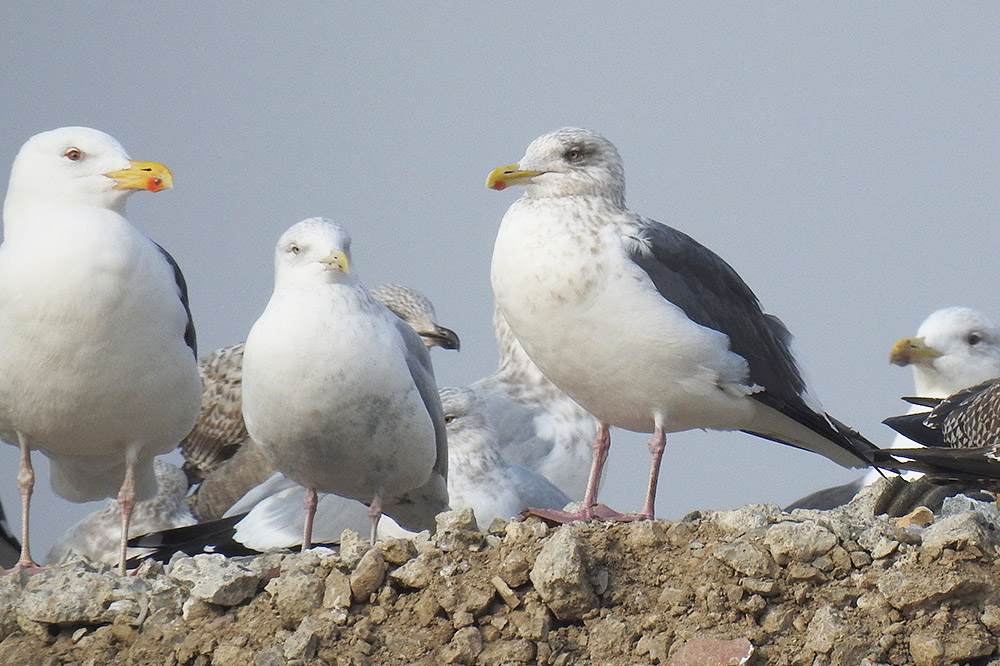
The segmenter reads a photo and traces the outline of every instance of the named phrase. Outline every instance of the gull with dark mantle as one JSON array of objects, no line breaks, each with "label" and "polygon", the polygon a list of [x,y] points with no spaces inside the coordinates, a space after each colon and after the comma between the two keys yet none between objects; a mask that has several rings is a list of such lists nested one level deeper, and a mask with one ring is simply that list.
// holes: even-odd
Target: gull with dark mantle
[{"label": "gull with dark mantle", "polygon": [[22,551],[16,569],[33,568],[28,539],[28,519],[34,476],[29,453],[38,449],[50,458],[52,487],[60,495],[77,503],[116,495],[121,510],[120,571],[124,574],[127,537],[133,506],[156,493],[152,458],[173,449],[195,422],[202,394],[196,363],[195,336],[182,272],[169,254],[128,222],[124,215],[126,197],[137,190],[160,191],[172,186],[172,176],[164,165],[130,160],[122,146],[106,133],[83,127],[66,127],[35,135],[24,144],[14,161],[4,208],[4,241],[0,249],[0,437],[22,450],[18,483],[22,499]]},{"label": "gull with dark mantle", "polygon": [[434,516],[447,507],[447,445],[444,419],[428,351],[417,333],[380,303],[362,286],[350,265],[350,238],[343,226],[324,218],[309,218],[290,227],[279,239],[275,249],[275,286],[270,301],[248,335],[243,356],[242,410],[248,433],[278,470],[307,489],[303,549],[310,547],[318,491],[332,492],[368,504],[372,542],[383,511],[409,530],[434,529]]},{"label": "gull with dark mantle", "polygon": [[778,319],[763,312],[753,292],[724,260],[682,232],[631,212],[626,206],[624,170],[617,150],[608,140],[586,129],[563,128],[532,141],[520,163],[495,169],[488,177],[487,187],[500,190],[521,185],[525,192],[507,211],[500,226],[493,253],[491,277],[498,307],[527,353],[549,379],[595,417],[598,425],[584,506],[578,513],[536,512],[550,519],[629,518],[597,503],[598,484],[610,445],[609,425],[652,434],[649,444],[651,463],[646,499],[639,517],[652,517],[665,433],[700,428],[741,431],[821,454],[846,467],[869,467],[876,446],[825,413],[807,387],[789,347],[791,336]]}]

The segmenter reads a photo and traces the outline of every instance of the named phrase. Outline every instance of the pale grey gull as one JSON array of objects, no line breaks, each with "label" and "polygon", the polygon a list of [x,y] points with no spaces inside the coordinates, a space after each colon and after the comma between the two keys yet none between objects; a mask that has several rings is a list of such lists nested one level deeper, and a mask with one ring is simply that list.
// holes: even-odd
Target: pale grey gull
[{"label": "pale grey gull", "polygon": [[[85,517],[64,533],[49,550],[45,560],[47,564],[56,565],[80,558],[113,565],[118,562],[119,554],[117,546],[109,547],[115,540],[120,522],[120,511],[115,500],[109,500],[104,507]],[[137,502],[133,511],[130,526],[132,532],[139,535],[195,524],[197,521],[190,511],[185,500],[188,488],[187,478],[180,468],[158,457],[154,462],[154,470],[158,491],[155,497],[148,500]],[[128,555],[129,559],[139,556],[142,552],[129,548]]]},{"label": "pale grey gull", "polygon": [[[235,502],[274,473],[275,469],[253,445],[247,433],[242,414],[242,363],[244,344],[240,343],[213,352],[202,358],[199,365],[204,387],[200,414],[194,427],[179,446],[185,459],[184,469],[192,483],[198,484],[189,498],[192,510],[201,522],[222,517]],[[371,294],[416,331],[428,348],[435,347],[457,351],[460,347],[460,339],[454,331],[437,323],[434,306],[426,296],[409,287],[393,284],[385,284],[373,288]]]},{"label": "pale grey gull", "polygon": [[22,451],[18,483],[22,498],[22,553],[16,568],[33,568],[28,541],[30,496],[35,482],[29,452],[39,449],[51,459],[51,480],[56,493],[72,501],[87,501],[117,495],[121,513],[120,570],[124,573],[125,548],[133,504],[154,494],[153,456],[173,449],[194,423],[200,403],[201,385],[196,366],[195,338],[184,281],[177,264],[164,250],[130,224],[124,216],[125,198],[136,190],[158,191],[172,186],[171,173],[161,164],[132,161],[118,142],[103,132],[84,127],[67,127],[35,135],[24,144],[14,161],[4,208],[4,241],[0,249],[0,435]]},{"label": "pale grey gull", "polygon": [[622,517],[596,504],[600,477],[610,444],[609,425],[653,433],[649,446],[652,458],[645,502],[639,516],[652,517],[665,432],[702,428],[744,431],[823,455],[848,468],[869,466],[874,445],[827,415],[809,391],[789,347],[790,335],[780,321],[762,311],[754,294],[730,266],[709,250],[681,232],[627,210],[624,171],[618,152],[608,140],[586,129],[563,128],[534,140],[519,163],[494,169],[486,184],[494,190],[521,185],[525,192],[505,213],[496,240],[490,274],[497,304],[526,353],[552,382],[599,420],[584,508],[577,514],[548,515],[563,520],[599,515]]},{"label": "pale grey gull", "polygon": [[447,449],[445,425],[428,351],[417,334],[364,289],[350,265],[350,237],[342,226],[325,218],[311,218],[293,225],[279,238],[275,251],[275,288],[269,303],[247,337],[243,360],[243,412],[248,433],[280,472],[307,488],[303,549],[311,546],[311,525],[316,506],[316,491],[332,492],[369,504],[372,541],[383,511],[408,529],[433,529],[435,515],[447,506]]}]

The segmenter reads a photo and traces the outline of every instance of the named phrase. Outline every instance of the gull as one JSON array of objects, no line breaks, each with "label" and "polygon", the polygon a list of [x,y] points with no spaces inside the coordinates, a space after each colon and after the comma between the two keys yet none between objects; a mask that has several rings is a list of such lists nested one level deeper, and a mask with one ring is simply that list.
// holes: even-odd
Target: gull
[{"label": "gull", "polygon": [[[156,496],[149,500],[137,502],[133,511],[130,528],[139,535],[195,524],[197,521],[190,511],[185,500],[188,488],[187,480],[182,470],[177,466],[158,458],[153,462],[158,491]],[[119,553],[117,547],[109,548],[109,544],[114,542],[120,520],[119,509],[115,500],[109,500],[105,506],[85,517],[68,530],[49,550],[44,561],[51,565],[60,564],[82,557],[94,562],[100,562],[113,565],[118,562]],[[129,558],[137,557],[138,553],[130,551]]]},{"label": "gull", "polygon": [[0,249],[0,437],[22,450],[18,484],[22,499],[22,550],[16,569],[33,569],[28,536],[30,499],[35,480],[29,453],[38,449],[51,459],[51,479],[55,492],[72,501],[82,502],[117,495],[121,518],[119,570],[124,574],[126,543],[133,504],[154,494],[153,456],[171,450],[190,429],[198,413],[201,389],[196,362],[195,337],[182,272],[169,254],[130,224],[124,216],[125,199],[136,190],[158,191],[172,186],[172,174],[161,164],[132,161],[117,141],[101,131],[82,127],[66,127],[35,135],[23,145],[13,163],[4,209],[4,241]]},{"label": "gull", "polygon": [[[242,364],[244,344],[240,343],[211,352],[200,360],[199,367],[204,387],[200,414],[194,428],[179,445],[185,459],[184,469],[192,483],[198,483],[189,500],[194,513],[202,522],[223,516],[235,502],[276,471],[250,439],[242,416]],[[428,349],[435,347],[456,351],[460,349],[460,339],[454,331],[437,323],[434,306],[427,297],[411,288],[396,284],[383,284],[371,290],[371,295],[416,331]]]},{"label": "gull", "polygon": [[597,506],[599,480],[610,444],[609,425],[653,434],[649,442],[651,464],[645,502],[639,516],[652,517],[665,433],[700,428],[743,431],[818,453],[846,467],[869,467],[875,445],[826,414],[807,386],[789,347],[791,336],[778,319],[763,312],[755,295],[732,268],[706,247],[679,231],[631,212],[626,206],[624,171],[618,152],[607,139],[586,129],[563,128],[532,141],[520,163],[497,168],[488,176],[487,187],[499,190],[519,185],[525,192],[505,213],[495,243],[490,276],[499,309],[526,352],[548,378],[599,421],[583,510],[570,514],[547,514],[558,520],[624,516]]},{"label": "gull", "polygon": [[[954,306],[933,311],[920,325],[915,336],[902,338],[893,344],[888,361],[894,365],[913,368],[914,395],[930,398],[942,399],[965,388],[1000,375],[1000,328],[981,312],[970,308]],[[883,477],[877,471],[871,470],[865,475],[849,483],[819,490],[792,503],[788,508],[830,509],[847,503],[863,488]],[[891,444],[891,448],[909,448],[918,444],[902,434],[897,434]],[[906,480],[913,480],[922,477],[921,472],[911,471],[902,475]],[[927,410],[921,405],[912,405],[910,414]],[[901,511],[904,499],[900,498],[896,511]]]},{"label": "gull", "polygon": [[275,287],[271,299],[248,335],[243,356],[243,413],[248,433],[278,470],[307,489],[303,549],[311,547],[311,528],[319,491],[333,492],[368,504],[372,541],[383,511],[408,529],[433,529],[435,515],[447,506],[447,448],[445,426],[428,352],[418,335],[366,291],[350,267],[350,237],[342,226],[325,218],[309,218],[290,227],[279,239],[275,251]]}]

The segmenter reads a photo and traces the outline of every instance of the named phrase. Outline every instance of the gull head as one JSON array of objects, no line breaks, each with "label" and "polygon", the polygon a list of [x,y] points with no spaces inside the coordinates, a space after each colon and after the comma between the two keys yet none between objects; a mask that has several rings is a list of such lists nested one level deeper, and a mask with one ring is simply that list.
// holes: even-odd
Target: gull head
[{"label": "gull head", "polygon": [[502,190],[509,186],[523,186],[528,197],[599,196],[624,205],[625,190],[624,169],[619,153],[612,143],[597,133],[584,129],[567,127],[542,135],[531,143],[519,163],[499,167],[489,174],[486,185],[489,189]]},{"label": "gull head", "polygon": [[34,135],[22,146],[13,163],[4,209],[5,221],[21,210],[37,207],[60,206],[81,206],[103,208],[123,213],[125,200],[130,193],[141,189],[155,192],[172,187],[172,176],[168,168],[155,162],[132,161],[119,142],[104,132],[87,127],[64,127]]},{"label": "gull head", "polygon": [[338,223],[326,218],[315,217],[300,221],[284,232],[278,241],[275,250],[275,285],[294,283],[307,284],[349,282],[353,279],[350,267],[350,237],[346,229]]},{"label": "gull head", "polygon": [[456,351],[460,349],[460,340],[457,334],[452,330],[437,324],[434,306],[426,296],[406,286],[394,284],[383,284],[372,289],[370,293],[417,332],[427,347],[437,346]]},{"label": "gull head", "polygon": [[898,366],[913,366],[917,393],[922,397],[945,397],[959,390],[1000,375],[1000,328],[980,312],[966,307],[950,307],[934,311],[920,326],[915,337],[903,338],[895,343],[890,354],[890,362]]}]

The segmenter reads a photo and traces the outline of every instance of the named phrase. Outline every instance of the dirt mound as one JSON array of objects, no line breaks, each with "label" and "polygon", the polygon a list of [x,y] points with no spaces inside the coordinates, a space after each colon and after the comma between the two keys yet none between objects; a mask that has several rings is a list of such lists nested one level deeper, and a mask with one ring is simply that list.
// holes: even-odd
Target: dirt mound
[{"label": "dirt mound", "polygon": [[488,535],[476,532],[469,512],[442,514],[435,537],[385,541],[370,551],[357,535],[346,533],[340,551],[319,548],[303,553],[227,559],[220,555],[178,556],[167,566],[147,565],[126,579],[79,562],[33,576],[11,575],[0,580],[0,664],[207,666],[458,664],[570,664],[698,666],[708,664],[1000,664],[1000,566],[994,561],[998,542],[996,507],[962,498],[950,499],[938,517],[922,512],[902,521],[872,514],[870,493],[837,511],[784,513],[770,504],[696,515],[679,522],[651,521],[628,524],[576,524],[552,529],[535,519],[499,524]]}]

